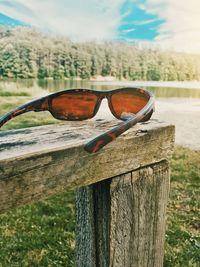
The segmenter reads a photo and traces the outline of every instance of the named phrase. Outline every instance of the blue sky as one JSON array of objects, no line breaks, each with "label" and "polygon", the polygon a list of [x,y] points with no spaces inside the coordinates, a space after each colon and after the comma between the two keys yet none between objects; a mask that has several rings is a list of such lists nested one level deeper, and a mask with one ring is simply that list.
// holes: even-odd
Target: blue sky
[{"label": "blue sky", "polygon": [[146,2],[144,1],[136,1],[134,2],[138,4],[133,4],[133,2],[129,1],[125,1],[121,7],[120,12],[121,15],[122,13],[122,18],[120,24],[119,26],[118,24],[118,38],[123,40],[130,41],[134,40],[140,41],[138,40],[145,41],[152,41],[159,35],[158,31],[162,23],[164,23],[164,20],[160,19],[157,15],[149,13],[145,10],[141,4],[141,2]]},{"label": "blue sky", "polygon": [[182,51],[196,53],[200,53],[200,15],[199,17],[200,4],[200,0],[182,0],[180,1],[168,0],[81,0],[10,0],[0,0],[0,24],[12,24],[20,25],[27,24],[52,33],[64,35],[69,37],[73,40],[81,41],[90,40],[122,40],[128,42],[137,42],[148,45],[159,46],[165,49],[173,49],[178,51]]},{"label": "blue sky", "polygon": [[13,27],[18,26],[25,26],[27,25],[23,22],[12,18],[1,13],[0,14],[0,25],[13,26]]}]

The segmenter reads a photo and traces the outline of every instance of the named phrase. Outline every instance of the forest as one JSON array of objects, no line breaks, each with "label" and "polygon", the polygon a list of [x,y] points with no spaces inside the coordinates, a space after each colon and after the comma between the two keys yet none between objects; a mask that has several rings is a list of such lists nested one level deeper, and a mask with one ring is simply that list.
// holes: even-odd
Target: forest
[{"label": "forest", "polygon": [[142,47],[135,43],[111,42],[104,42],[98,43],[94,41],[82,42],[74,42],[65,37],[48,34],[29,27],[21,27],[11,28],[2,26],[0,29],[0,78],[24,79],[31,78],[45,79],[47,78],[60,79],[75,78],[88,79],[99,76],[112,76],[117,79],[135,80],[172,81],[200,80],[200,55],[193,55],[168,51],[163,51],[158,48]]}]

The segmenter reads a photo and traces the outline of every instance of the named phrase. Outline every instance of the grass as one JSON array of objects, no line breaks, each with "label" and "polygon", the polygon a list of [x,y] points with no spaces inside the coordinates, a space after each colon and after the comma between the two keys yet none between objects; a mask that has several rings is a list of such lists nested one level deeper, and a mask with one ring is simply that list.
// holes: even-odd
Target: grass
[{"label": "grass", "polygon": [[27,266],[34,267],[67,266],[71,267],[74,266],[74,250],[75,246],[74,237],[75,218],[74,213],[74,193],[66,193],[62,195],[54,197],[45,201],[38,202],[38,203],[13,210],[0,216],[0,267],[23,267]]},{"label": "grass", "polygon": [[170,199],[168,209],[168,217],[166,237],[165,267],[200,267],[200,151],[194,151],[181,147],[176,147],[174,155],[171,164],[172,171],[171,176],[171,186]]},{"label": "grass", "polygon": [[0,97],[4,97],[17,96],[30,96],[30,94],[26,92],[16,92],[4,91],[0,91]]},{"label": "grass", "polygon": [[[24,267],[28,266],[32,267],[75,266],[74,259],[74,249],[75,245],[74,236],[75,219],[74,212],[74,193],[66,193],[37,203],[10,211],[0,216],[0,267]],[[168,213],[166,237],[164,267],[200,267],[200,160],[200,152],[194,151],[177,146],[171,164],[172,169],[171,176],[171,186],[170,199],[168,207]],[[31,112],[14,119],[1,130],[33,126],[58,122],[51,117],[48,113],[35,113]],[[29,100],[31,98],[22,96],[17,98],[9,97],[0,97],[0,115],[17,106]]]}]

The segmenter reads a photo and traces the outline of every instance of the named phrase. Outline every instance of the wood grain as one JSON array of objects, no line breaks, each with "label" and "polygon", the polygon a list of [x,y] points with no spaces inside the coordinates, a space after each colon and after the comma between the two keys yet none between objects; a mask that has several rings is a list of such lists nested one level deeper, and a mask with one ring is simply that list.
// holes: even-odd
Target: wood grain
[{"label": "wood grain", "polygon": [[[77,205],[78,213],[85,214],[85,216],[77,216],[77,223],[79,226],[77,233],[78,240],[77,244],[77,266],[95,267],[162,267],[163,263],[165,230],[165,224],[166,208],[169,191],[169,165],[167,161],[162,161],[153,165],[147,166],[120,176],[93,185],[80,190],[82,194],[78,193],[78,203],[83,203],[84,205]],[[88,251],[92,241],[92,250]],[[86,188],[91,188],[89,193]],[[90,220],[90,224],[86,223]],[[88,209],[91,210],[88,214]]]},{"label": "wood grain", "polygon": [[111,229],[110,240],[110,266],[115,267],[121,266],[140,267],[161,267],[163,264],[164,248],[165,226],[165,219],[169,190],[169,169],[167,161],[163,161],[158,164],[152,165],[127,174],[112,180],[111,187],[111,220],[110,225]]},{"label": "wood grain", "polygon": [[141,124],[133,128],[111,143],[99,152],[95,154],[89,154],[83,150],[83,144],[96,135],[116,124],[116,121],[108,123],[104,122],[72,123],[59,126],[46,126],[0,133],[0,212],[56,194],[69,190],[74,189],[129,172],[143,166],[158,162],[170,157],[173,151],[174,135],[174,127],[165,123],[153,120],[149,123]]},{"label": "wood grain", "polygon": [[110,179],[104,181],[96,183],[96,184],[84,187],[78,190],[76,196],[76,211],[77,209],[76,218],[76,266],[81,267],[93,267],[106,266],[109,261],[110,253],[109,249],[110,227]]},{"label": "wood grain", "polygon": [[92,185],[81,188],[77,191],[76,196],[76,266],[82,267],[92,267],[96,266],[96,246],[95,241],[96,243],[95,230],[95,223],[94,218],[95,220],[94,211],[93,186]]}]

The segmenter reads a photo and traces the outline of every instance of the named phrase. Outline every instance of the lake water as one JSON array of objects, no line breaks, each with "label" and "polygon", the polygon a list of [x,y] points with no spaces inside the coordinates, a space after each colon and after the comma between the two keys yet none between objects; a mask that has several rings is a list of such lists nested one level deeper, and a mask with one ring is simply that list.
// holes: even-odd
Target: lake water
[{"label": "lake water", "polygon": [[[57,91],[69,88],[88,88],[96,90],[109,90],[124,87],[142,87],[152,91],[156,98],[156,110],[152,118],[166,121],[175,125],[176,127],[176,143],[182,145],[189,147],[196,150],[200,150],[200,82],[147,82],[105,81],[80,81],[66,80],[62,81],[44,80],[40,81],[30,80],[22,80],[18,81],[0,81],[0,90],[12,90],[19,91],[17,90],[28,92],[37,92],[37,96],[41,95],[45,95],[51,92]],[[96,118],[104,118],[109,120],[112,119],[112,115],[107,108],[106,102],[104,101]]]}]

